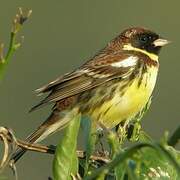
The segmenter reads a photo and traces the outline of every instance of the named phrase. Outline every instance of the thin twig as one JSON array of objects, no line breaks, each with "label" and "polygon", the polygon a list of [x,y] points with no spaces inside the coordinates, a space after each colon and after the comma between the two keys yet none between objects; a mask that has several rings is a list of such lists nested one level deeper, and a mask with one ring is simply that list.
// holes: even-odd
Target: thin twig
[{"label": "thin twig", "polygon": [[[11,129],[9,129],[4,127],[0,127],[0,138],[2,141],[4,145],[4,152],[0,165],[0,169],[1,171],[5,168],[9,161],[12,154],[15,152],[16,146],[17,142],[16,144],[16,139]],[[12,141],[11,142],[11,143],[8,142]]]},{"label": "thin twig", "polygon": [[[17,147],[19,148],[26,149],[26,150],[38,152],[50,154],[54,154],[56,149],[56,146],[48,146],[37,144],[33,144],[17,139],[12,131],[12,130],[9,129],[4,127],[0,127],[0,138],[3,142],[4,144],[4,154],[0,164],[0,168],[1,170],[9,164],[11,168],[12,166],[13,171],[16,171],[15,166],[10,160],[12,158],[13,154],[17,149]],[[89,160],[96,161],[106,164],[110,162],[110,159],[106,157],[95,155],[91,155]],[[84,151],[78,150],[76,150],[78,158],[83,159],[87,158],[86,157],[86,153]],[[10,148],[10,147],[12,147],[11,151]]]}]

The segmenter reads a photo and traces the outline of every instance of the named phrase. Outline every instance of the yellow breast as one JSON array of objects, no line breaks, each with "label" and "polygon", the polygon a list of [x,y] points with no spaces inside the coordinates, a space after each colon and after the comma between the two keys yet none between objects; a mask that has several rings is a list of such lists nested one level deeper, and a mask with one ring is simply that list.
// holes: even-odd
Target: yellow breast
[{"label": "yellow breast", "polygon": [[148,67],[147,72],[143,74],[143,78],[140,86],[138,85],[139,81],[139,78],[134,79],[132,84],[128,87],[123,95],[117,91],[112,99],[105,103],[101,106],[95,109],[91,115],[92,119],[96,122],[101,122],[104,126],[108,128],[112,128],[114,127],[121,122],[125,120],[129,120],[133,118],[139,111],[141,111],[148,101],[151,95],[155,85],[158,71],[158,67],[150,66],[152,67]]}]

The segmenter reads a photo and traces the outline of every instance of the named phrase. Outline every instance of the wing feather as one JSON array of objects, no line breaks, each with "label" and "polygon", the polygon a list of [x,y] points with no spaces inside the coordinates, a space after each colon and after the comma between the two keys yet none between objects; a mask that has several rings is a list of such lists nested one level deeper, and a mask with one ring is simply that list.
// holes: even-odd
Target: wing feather
[{"label": "wing feather", "polygon": [[63,84],[63,82],[70,81],[68,80],[74,79],[80,76],[81,76],[81,74],[76,72],[71,72],[73,73],[68,73],[63,76],[61,76],[55,80],[51,82],[46,85],[45,85],[40,88],[36,90],[35,90],[38,94],[47,92],[53,90],[51,89],[57,86],[55,85]]},{"label": "wing feather", "polygon": [[32,111],[48,103],[56,102],[75,95],[79,94],[83,92],[99,86],[104,83],[113,79],[122,77],[128,77],[133,71],[136,65],[131,66],[127,67],[117,67],[111,66],[112,63],[122,61],[129,57],[131,55],[122,53],[117,56],[111,56],[112,60],[108,55],[106,58],[104,56],[101,63],[100,58],[96,59],[98,60],[93,59],[93,60],[88,62],[82,66],[82,67],[71,73],[65,75],[48,84],[37,90],[38,93],[44,93],[50,91],[50,94],[43,100],[37,105],[32,108],[31,111]]}]

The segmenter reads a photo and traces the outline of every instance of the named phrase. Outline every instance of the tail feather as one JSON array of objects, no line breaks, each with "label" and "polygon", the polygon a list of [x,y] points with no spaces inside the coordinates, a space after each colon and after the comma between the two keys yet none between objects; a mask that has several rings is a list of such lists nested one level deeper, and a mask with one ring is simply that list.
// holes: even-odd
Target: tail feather
[{"label": "tail feather", "polygon": [[43,99],[41,102],[34,106],[29,110],[29,114],[30,113],[34,111],[39,109],[48,104],[49,103],[45,103]]},{"label": "tail feather", "polygon": [[[34,131],[31,135],[26,138],[26,141],[30,143],[36,143],[41,141],[58,130],[63,129],[68,123],[71,119],[69,117],[63,116],[65,117],[60,117],[59,112],[54,111],[44,123],[39,126],[36,131]],[[17,162],[24,154],[27,150],[20,148],[18,148],[14,154],[13,154],[11,159],[13,162]]]}]

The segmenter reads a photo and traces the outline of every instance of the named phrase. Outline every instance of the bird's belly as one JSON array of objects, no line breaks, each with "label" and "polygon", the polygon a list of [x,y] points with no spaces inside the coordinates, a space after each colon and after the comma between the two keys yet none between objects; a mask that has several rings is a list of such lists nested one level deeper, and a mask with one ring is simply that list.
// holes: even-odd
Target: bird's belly
[{"label": "bird's belly", "polygon": [[133,118],[137,113],[141,111],[148,101],[151,95],[155,85],[156,81],[157,74],[157,70],[153,67],[151,67],[148,71],[148,73],[145,73],[142,80],[140,86],[139,83],[139,79],[137,78],[134,80],[132,84],[128,87],[123,95],[120,94],[122,93],[116,92],[113,98],[107,102],[103,103],[101,106],[96,108],[91,115],[93,120],[95,120],[95,122],[99,122],[108,128],[112,128],[114,127],[121,122],[125,120],[129,120]]}]

